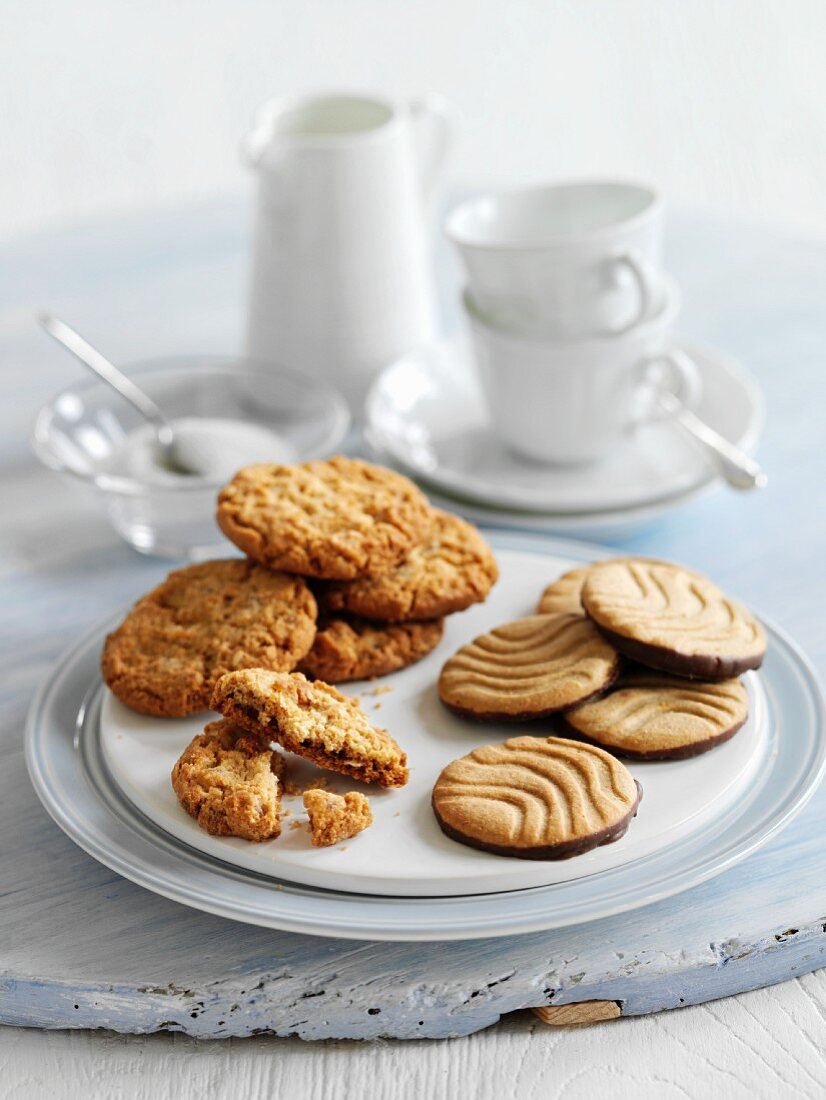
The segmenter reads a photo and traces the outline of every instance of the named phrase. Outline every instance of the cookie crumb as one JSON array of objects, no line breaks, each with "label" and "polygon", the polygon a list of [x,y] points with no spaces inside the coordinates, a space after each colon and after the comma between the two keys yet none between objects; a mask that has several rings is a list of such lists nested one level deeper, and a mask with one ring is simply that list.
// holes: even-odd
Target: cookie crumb
[{"label": "cookie crumb", "polygon": [[307,790],[303,799],[309,818],[313,846],[318,847],[330,846],[355,836],[371,825],[373,820],[370,804],[366,796],[358,792],[348,792],[343,795],[338,795],[331,792],[318,790]]},{"label": "cookie crumb", "polygon": [[290,829],[295,830],[303,828],[303,824],[300,820],[296,819],[290,823]]}]

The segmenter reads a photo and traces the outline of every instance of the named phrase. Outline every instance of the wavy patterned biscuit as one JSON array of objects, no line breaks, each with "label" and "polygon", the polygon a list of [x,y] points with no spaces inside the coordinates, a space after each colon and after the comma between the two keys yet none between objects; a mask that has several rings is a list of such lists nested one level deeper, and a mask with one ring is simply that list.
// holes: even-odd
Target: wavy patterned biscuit
[{"label": "wavy patterned biscuit", "polygon": [[599,563],[591,568],[583,586],[582,601],[584,609],[606,638],[623,653],[645,665],[678,675],[711,680],[730,679],[749,669],[758,668],[762,662],[766,645],[765,632],[744,607],[729,598],[709,580],[701,575],[671,564],[640,559]]},{"label": "wavy patterned biscuit", "polygon": [[287,750],[307,758],[320,766],[363,781],[387,787],[404,786],[409,778],[406,756],[386,731],[371,726],[356,700],[343,695],[333,687],[320,681],[310,682],[300,673],[272,673],[258,668],[226,674],[217,684],[212,701],[213,708],[260,738],[274,740]]},{"label": "wavy patterned biscuit", "polygon": [[338,457],[295,465],[253,465],[240,470],[218,496],[217,522],[224,534],[252,558],[274,569],[320,578],[351,580],[357,577],[380,574],[394,568],[417,545],[428,539],[433,519],[426,498],[409,479],[393,471],[360,460]]},{"label": "wavy patterned biscuit", "polygon": [[475,603],[484,601],[498,577],[498,568],[492,552],[477,529],[458,517],[433,509],[433,527],[430,539],[414,549],[402,563],[383,575],[330,585],[323,597],[323,604],[332,611],[346,611],[362,616],[389,622],[402,622],[434,619],[463,610]]},{"label": "wavy patterned biscuit", "polygon": [[203,562],[171,573],[163,583],[139,600],[119,627],[107,637],[102,656],[102,678],[121,702],[137,711],[155,716],[176,717],[207,710],[216,681],[227,671],[245,667],[291,670],[309,649],[315,636],[316,602],[303,579],[273,572],[247,560],[228,559]]},{"label": "wavy patterned biscuit", "polygon": [[441,829],[448,836],[464,844],[497,854],[532,859],[560,859],[578,855],[622,837],[636,813],[642,792],[624,765],[600,748],[560,738],[514,737],[501,744],[482,746],[445,767],[433,788],[432,805]]},{"label": "wavy patterned biscuit", "polygon": [[402,624],[382,624],[362,619],[334,617],[321,621],[312,647],[297,669],[310,677],[332,683],[339,683],[382,676],[401,669],[421,659],[434,649],[443,635],[444,623],[443,619]]},{"label": "wavy patterned biscuit", "polygon": [[367,797],[359,792],[348,792],[343,795],[317,789],[310,789],[303,794],[303,803],[309,817],[312,845],[316,847],[327,847],[357,835],[371,825],[373,820],[371,808]]},{"label": "wavy patterned biscuit", "polygon": [[202,733],[192,740],[173,767],[172,785],[183,809],[195,819],[200,827],[215,836],[235,836],[252,841],[262,841],[280,835],[280,770],[282,759],[262,742],[248,736],[232,722],[222,719],[208,724]]},{"label": "wavy patterned biscuit", "polygon": [[547,586],[544,590],[537,606],[537,613],[583,613],[581,598],[583,586],[586,578],[595,564],[614,564],[631,561],[644,562],[651,564],[669,564],[653,558],[638,558],[632,559],[623,557],[594,563],[569,570]]},{"label": "wavy patterned biscuit", "polygon": [[617,687],[601,698],[566,712],[561,721],[576,733],[622,756],[643,760],[683,759],[703,753],[728,740],[743,726],[748,716],[748,698],[744,685],[737,679],[721,681],[690,681],[669,675],[640,669],[623,675]]},{"label": "wavy patterned biscuit", "polygon": [[439,683],[439,696],[447,706],[463,715],[481,720],[528,720],[569,708],[602,691],[613,683],[619,673],[619,656],[611,645],[605,642],[593,625],[581,615],[535,615],[500,626],[463,647],[444,664]]},{"label": "wavy patterned biscuit", "polygon": [[543,614],[558,613],[582,614],[581,593],[585,578],[589,572],[590,566],[583,566],[568,571],[552,582],[544,589],[537,606],[537,613]]}]

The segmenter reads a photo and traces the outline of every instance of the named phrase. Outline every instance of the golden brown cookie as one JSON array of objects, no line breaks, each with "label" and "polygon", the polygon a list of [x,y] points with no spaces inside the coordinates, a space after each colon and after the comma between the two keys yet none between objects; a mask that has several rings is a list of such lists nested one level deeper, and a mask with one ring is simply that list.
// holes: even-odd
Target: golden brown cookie
[{"label": "golden brown cookie", "polygon": [[631,560],[642,561],[653,564],[663,564],[660,559],[646,558],[616,558],[575,568],[563,574],[544,589],[537,607],[537,613],[561,613],[566,612],[583,614],[581,599],[582,589],[586,578],[595,564],[603,564],[625,562]]},{"label": "golden brown cookie", "polygon": [[320,681],[310,682],[300,673],[276,673],[258,669],[228,673],[217,683],[211,706],[257,736],[276,741],[285,749],[307,758],[320,766],[363,781],[387,787],[403,786],[409,778],[406,756],[386,731],[371,726],[356,700],[343,695],[333,687]]},{"label": "golden brown cookie", "polygon": [[455,841],[496,854],[531,859],[564,859],[620,839],[636,814],[642,792],[623,764],[601,748],[555,737],[543,738],[514,737],[501,744],[482,746],[445,767],[433,788],[432,805],[441,830]]},{"label": "golden brown cookie", "polygon": [[481,720],[529,720],[569,708],[604,690],[613,683],[619,672],[619,656],[587,619],[578,615],[536,615],[505,624],[465,645],[444,665],[439,682],[439,696],[447,706],[465,716]]},{"label": "golden brown cookie", "polygon": [[581,566],[573,569],[563,574],[544,589],[537,606],[537,613],[543,614],[558,613],[565,613],[582,614],[581,597],[582,586],[591,566]]},{"label": "golden brown cookie", "polygon": [[458,517],[433,509],[433,526],[430,540],[414,548],[401,564],[381,575],[329,585],[322,598],[323,605],[332,611],[343,611],[387,622],[402,622],[434,619],[463,610],[473,604],[484,601],[498,577],[498,569],[493,553],[477,529]]},{"label": "golden brown cookie", "polygon": [[323,790],[313,789],[305,792],[303,796],[303,803],[309,817],[312,845],[316,847],[331,846],[343,840],[354,837],[371,825],[373,820],[371,808],[367,797],[359,792],[347,792],[342,796]]},{"label": "golden brown cookie", "polygon": [[314,577],[346,580],[391,571],[415,546],[428,539],[433,518],[426,498],[412,482],[401,474],[363,461],[339,456],[328,460],[317,460],[298,465],[253,465],[240,470],[218,496],[217,521],[223,533],[252,558],[272,568]]},{"label": "golden brown cookie", "polygon": [[568,711],[562,717],[563,724],[574,732],[624,757],[643,760],[683,759],[703,753],[728,740],[743,726],[748,716],[748,698],[744,685],[737,679],[721,681],[693,681],[643,669],[638,669],[624,674],[615,688],[601,698]]},{"label": "golden brown cookie", "polygon": [[195,819],[200,827],[215,836],[235,836],[252,841],[262,841],[280,835],[280,800],[281,796],[279,770],[282,758],[267,747],[267,743],[251,737],[230,721],[222,719],[208,724],[202,733],[192,740],[173,767],[172,785],[183,809]]},{"label": "golden brown cookie", "polygon": [[102,671],[105,682],[121,702],[140,713],[174,718],[208,709],[214,685],[225,672],[247,666],[290,671],[306,653],[314,640],[317,609],[314,597],[303,579],[274,572],[241,558],[207,561],[178,570],[134,605],[124,621],[106,640],[102,657]]},{"label": "golden brown cookie", "polygon": [[606,639],[627,656],[647,666],[685,677],[716,680],[733,678],[743,672],[761,666],[767,640],[761,626],[742,605],[729,598],[707,578],[676,565],[642,559],[627,559],[596,564],[590,569],[582,590],[582,606]]},{"label": "golden brown cookie", "polygon": [[297,669],[311,678],[324,680],[329,683],[338,683],[383,676],[413,664],[433,650],[443,636],[444,622],[441,618],[432,621],[397,624],[383,624],[362,619],[333,616],[320,622],[313,645]]}]

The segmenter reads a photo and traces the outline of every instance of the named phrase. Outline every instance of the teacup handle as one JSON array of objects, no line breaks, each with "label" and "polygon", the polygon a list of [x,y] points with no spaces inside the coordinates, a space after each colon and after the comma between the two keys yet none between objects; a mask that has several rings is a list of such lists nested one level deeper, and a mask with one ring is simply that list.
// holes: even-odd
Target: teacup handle
[{"label": "teacup handle", "polygon": [[635,282],[638,294],[638,306],[635,314],[627,323],[611,331],[611,335],[621,335],[649,317],[656,306],[660,287],[660,278],[655,268],[644,260],[635,252],[630,252],[614,258],[614,264],[618,267],[627,269]]},{"label": "teacup handle", "polygon": [[419,163],[420,190],[425,208],[431,203],[437,181],[453,143],[455,130],[453,110],[446,99],[436,94],[409,101],[409,108],[414,140]]},{"label": "teacup handle", "polygon": [[[651,393],[651,398],[644,414],[640,419],[644,421],[672,419],[675,414],[671,409],[690,409],[696,406],[701,396],[702,386],[699,370],[693,360],[683,351],[677,348],[671,348],[647,357],[641,364],[640,385]],[[660,396],[670,396],[677,400],[672,407],[660,402]]]}]

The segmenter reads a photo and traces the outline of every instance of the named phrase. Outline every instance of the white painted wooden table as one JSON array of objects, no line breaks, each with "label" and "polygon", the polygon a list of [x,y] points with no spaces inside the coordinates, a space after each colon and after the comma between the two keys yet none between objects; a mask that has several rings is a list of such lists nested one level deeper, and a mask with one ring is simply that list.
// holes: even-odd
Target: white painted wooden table
[{"label": "white painted wooden table", "polygon": [[[296,1040],[252,1039],[207,1043],[172,1035],[133,1039],[6,1028],[0,1031],[0,1100],[6,1097],[240,1095],[340,1095],[345,1091],[379,1096],[506,1095],[518,1086],[518,1096],[705,1096],[714,1088],[723,1096],[817,1096],[826,1091],[826,980],[815,974],[767,990],[668,1014],[624,1020],[578,1032],[548,1032],[523,1012],[469,1039],[402,1044],[304,1046]],[[34,467],[26,450],[24,431],[38,403],[74,369],[32,329],[31,314],[41,304],[62,312],[121,359],[186,350],[231,350],[239,343],[244,213],[231,204],[214,206],[91,226],[4,248],[0,254],[0,366],[6,399],[0,408],[2,550],[0,584],[3,599],[0,757],[11,767],[19,752],[20,723],[33,685],[68,641],[103,614],[131,600],[164,570],[120,547],[91,502]],[[687,291],[683,332],[739,356],[758,374],[769,396],[769,424],[763,456],[772,484],[759,499],[720,495],[700,502],[624,544],[630,549],[680,558],[709,570],[790,630],[824,672],[826,663],[823,599],[824,501],[823,406],[826,395],[826,247],[745,226],[726,226],[708,218],[682,218],[671,240],[671,266]],[[35,958],[44,977],[60,971],[77,990],[95,938],[88,927],[74,927],[72,899],[59,899],[66,929],[42,905],[27,907],[26,867],[0,883],[7,905],[0,969],[18,973]],[[804,899],[813,923],[795,956],[802,971],[818,963],[817,917],[826,913],[826,874],[821,905],[816,890]],[[52,829],[54,879],[87,859]],[[149,971],[163,923],[149,927],[144,906],[138,920],[119,929],[124,938],[145,935]],[[35,817],[3,819],[2,846],[11,854]],[[101,927],[105,927],[107,891],[118,896],[122,881],[103,873],[95,879]],[[765,900],[779,923],[797,897],[774,896]],[[210,940],[179,945],[180,955],[210,957]],[[485,952],[486,980],[497,983],[496,949]],[[59,1013],[52,988],[42,1008],[44,1022]],[[763,897],[772,885],[747,882],[742,889]],[[715,967],[720,994],[728,987],[724,969]]]}]

